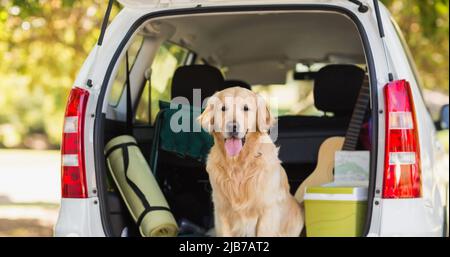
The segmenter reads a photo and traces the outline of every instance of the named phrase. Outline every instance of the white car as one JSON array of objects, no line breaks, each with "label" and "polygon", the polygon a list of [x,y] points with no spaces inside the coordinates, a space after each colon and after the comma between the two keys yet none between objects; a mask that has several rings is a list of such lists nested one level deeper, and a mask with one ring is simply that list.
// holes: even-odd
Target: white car
[{"label": "white car", "polygon": [[[448,105],[443,108],[443,116],[440,122],[433,121],[421,95],[420,81],[407,47],[397,26],[386,8],[380,2],[369,0],[286,0],[244,1],[196,0],[117,0],[124,6],[107,27],[109,16],[107,12],[98,44],[94,46],[76,78],[67,104],[62,147],[62,196],[59,216],[55,229],[55,236],[139,236],[136,225],[110,179],[104,156],[105,144],[112,138],[124,134],[132,134],[151,167],[157,171],[157,178],[176,219],[192,230],[206,231],[212,228],[213,219],[208,180],[203,163],[155,147],[155,138],[159,140],[157,124],[161,101],[168,101],[179,95],[192,100],[192,89],[199,88],[202,93],[202,100],[213,92],[228,85],[238,85],[249,88],[276,102],[270,107],[278,113],[278,130],[276,142],[280,147],[280,158],[288,175],[292,193],[317,165],[317,153],[322,142],[329,137],[346,135],[362,81],[367,77],[370,88],[370,105],[364,110],[365,118],[358,150],[370,150],[370,165],[367,212],[362,236],[444,236],[446,232],[446,206],[448,202],[448,167],[436,161],[445,155],[435,136],[437,130],[448,129]],[[224,84],[213,88],[203,85],[219,71]]]}]

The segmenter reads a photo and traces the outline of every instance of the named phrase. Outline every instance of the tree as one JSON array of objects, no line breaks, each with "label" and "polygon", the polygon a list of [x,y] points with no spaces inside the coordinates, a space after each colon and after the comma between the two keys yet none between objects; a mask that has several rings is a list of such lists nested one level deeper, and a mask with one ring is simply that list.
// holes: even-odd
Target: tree
[{"label": "tree", "polygon": [[11,146],[19,146],[28,143],[27,137],[39,135],[44,135],[52,145],[57,146],[60,141],[63,114],[68,93],[77,72],[92,46],[96,43],[102,18],[108,1],[94,0],[36,0],[22,1],[18,0],[8,1],[3,0],[0,9],[0,71],[0,145]]},{"label": "tree", "polygon": [[440,91],[448,94],[449,90],[449,26],[449,0],[382,0],[391,12],[401,29],[410,48],[416,64],[424,84],[423,86],[428,89]]}]

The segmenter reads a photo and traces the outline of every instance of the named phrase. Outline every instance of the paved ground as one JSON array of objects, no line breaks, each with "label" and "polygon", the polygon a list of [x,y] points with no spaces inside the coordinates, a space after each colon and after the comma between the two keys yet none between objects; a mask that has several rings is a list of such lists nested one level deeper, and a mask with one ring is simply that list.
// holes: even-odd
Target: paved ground
[{"label": "paved ground", "polygon": [[58,151],[7,150],[0,150],[0,236],[53,236],[53,227],[57,218],[60,195],[60,156]]},{"label": "paved ground", "polygon": [[5,236],[53,236],[53,229],[57,219],[58,211],[58,205],[54,204],[11,204],[7,205],[0,205],[0,237]]},{"label": "paved ground", "polygon": [[9,200],[13,202],[37,202],[58,203],[60,198],[60,158],[59,151],[43,151],[21,150],[0,150],[0,204]]}]

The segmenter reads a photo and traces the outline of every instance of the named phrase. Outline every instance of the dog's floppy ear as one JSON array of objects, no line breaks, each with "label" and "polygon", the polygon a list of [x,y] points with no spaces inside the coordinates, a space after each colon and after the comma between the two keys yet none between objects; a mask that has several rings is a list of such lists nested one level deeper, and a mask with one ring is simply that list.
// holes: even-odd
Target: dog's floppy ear
[{"label": "dog's floppy ear", "polygon": [[274,125],[275,121],[269,107],[263,97],[259,95],[257,95],[257,126],[259,131],[265,133]]},{"label": "dog's floppy ear", "polygon": [[197,121],[201,124],[202,128],[209,132],[213,132],[214,122],[214,107],[216,102],[216,94],[212,95],[214,96],[209,97],[207,101],[206,102],[206,107],[202,114],[197,118]]}]

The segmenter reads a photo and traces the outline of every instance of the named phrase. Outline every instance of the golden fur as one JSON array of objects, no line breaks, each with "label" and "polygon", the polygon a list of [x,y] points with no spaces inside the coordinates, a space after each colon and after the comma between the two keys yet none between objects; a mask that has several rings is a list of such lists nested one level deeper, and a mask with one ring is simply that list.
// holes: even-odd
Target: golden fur
[{"label": "golden fur", "polygon": [[[208,100],[207,107],[199,119],[202,126],[212,134],[215,142],[208,157],[206,169],[213,189],[212,198],[214,204],[215,228],[217,236],[299,236],[303,226],[302,212],[298,203],[289,191],[289,186],[286,174],[278,157],[278,148],[274,145],[267,132],[274,122],[266,103],[262,101],[260,97],[250,90],[234,87],[218,92]],[[235,120],[240,114],[243,118],[245,137],[245,143],[237,156],[232,157],[228,156],[224,148],[224,127],[228,120]],[[226,113],[220,108],[226,101],[227,96],[233,98],[233,109],[230,113]],[[241,110],[244,104],[248,107],[245,113]]]}]

